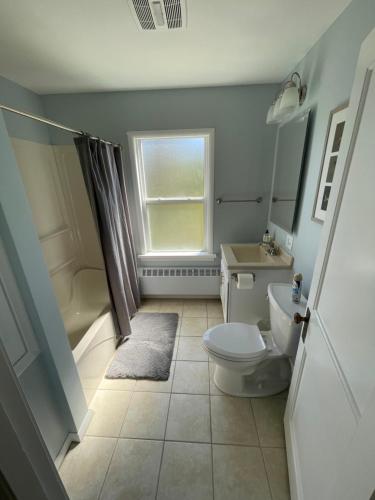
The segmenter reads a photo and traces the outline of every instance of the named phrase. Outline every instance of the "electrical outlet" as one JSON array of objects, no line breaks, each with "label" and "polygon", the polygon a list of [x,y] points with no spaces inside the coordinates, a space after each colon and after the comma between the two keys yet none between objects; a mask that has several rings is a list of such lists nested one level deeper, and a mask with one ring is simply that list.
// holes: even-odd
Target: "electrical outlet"
[{"label": "electrical outlet", "polygon": [[285,246],[288,251],[291,251],[293,246],[293,235],[291,234],[287,234],[285,242]]}]

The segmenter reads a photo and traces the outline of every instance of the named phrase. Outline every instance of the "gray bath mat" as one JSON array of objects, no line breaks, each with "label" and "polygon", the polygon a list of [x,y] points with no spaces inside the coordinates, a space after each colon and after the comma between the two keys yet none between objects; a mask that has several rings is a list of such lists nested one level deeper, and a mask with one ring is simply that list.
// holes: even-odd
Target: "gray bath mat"
[{"label": "gray bath mat", "polygon": [[114,379],[119,378],[168,380],[173,352],[178,322],[178,314],[172,313],[137,313],[135,317],[131,320],[132,333],[127,341],[118,348],[114,358],[107,371],[106,378]]}]

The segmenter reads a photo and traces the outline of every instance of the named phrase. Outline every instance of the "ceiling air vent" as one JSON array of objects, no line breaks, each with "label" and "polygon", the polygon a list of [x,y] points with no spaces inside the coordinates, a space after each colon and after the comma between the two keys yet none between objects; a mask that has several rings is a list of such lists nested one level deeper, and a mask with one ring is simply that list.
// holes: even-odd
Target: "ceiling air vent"
[{"label": "ceiling air vent", "polygon": [[186,13],[185,0],[128,0],[129,5],[137,25],[140,30],[157,31],[162,31],[174,29],[182,29],[186,28]]}]

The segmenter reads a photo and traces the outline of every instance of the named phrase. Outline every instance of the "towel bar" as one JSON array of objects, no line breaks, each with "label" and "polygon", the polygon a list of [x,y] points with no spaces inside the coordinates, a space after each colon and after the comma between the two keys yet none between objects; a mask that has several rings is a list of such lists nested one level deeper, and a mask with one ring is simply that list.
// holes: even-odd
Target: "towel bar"
[{"label": "towel bar", "polygon": [[254,199],[250,199],[224,200],[224,199],[220,197],[216,199],[216,203],[219,205],[223,203],[237,203],[252,202],[261,203],[263,200],[264,199],[260,196]]}]

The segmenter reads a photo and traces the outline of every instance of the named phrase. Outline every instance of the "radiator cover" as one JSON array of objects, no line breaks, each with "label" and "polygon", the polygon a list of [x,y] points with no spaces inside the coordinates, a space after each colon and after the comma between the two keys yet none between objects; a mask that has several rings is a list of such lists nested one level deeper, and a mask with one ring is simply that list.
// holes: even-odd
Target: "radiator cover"
[{"label": "radiator cover", "polygon": [[220,285],[220,268],[172,267],[144,267],[139,269],[139,276],[142,296],[176,297],[218,297]]}]

